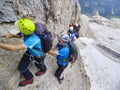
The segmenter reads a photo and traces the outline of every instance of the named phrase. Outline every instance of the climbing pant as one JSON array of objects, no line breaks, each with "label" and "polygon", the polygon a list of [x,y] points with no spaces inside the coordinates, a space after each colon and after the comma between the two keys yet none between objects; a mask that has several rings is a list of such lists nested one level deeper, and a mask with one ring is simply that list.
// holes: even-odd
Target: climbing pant
[{"label": "climbing pant", "polygon": [[67,66],[68,65],[64,66],[58,64],[58,67],[55,73],[55,75],[58,79],[59,78],[64,70]]},{"label": "climbing pant", "polygon": [[36,67],[42,71],[45,72],[46,70],[47,69],[45,63],[44,65],[44,60],[45,56],[39,57],[31,56],[29,52],[27,51],[23,56],[19,63],[18,70],[19,70],[21,74],[24,74],[22,75],[26,78],[24,79],[29,79],[33,77],[32,73],[29,71],[28,67],[31,62],[34,61]]}]

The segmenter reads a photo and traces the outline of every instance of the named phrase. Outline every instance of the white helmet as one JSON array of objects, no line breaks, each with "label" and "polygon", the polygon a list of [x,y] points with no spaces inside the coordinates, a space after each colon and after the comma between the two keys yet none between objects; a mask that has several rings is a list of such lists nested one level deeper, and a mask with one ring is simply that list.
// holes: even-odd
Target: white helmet
[{"label": "white helmet", "polygon": [[75,30],[74,29],[72,25],[69,29],[71,31]]},{"label": "white helmet", "polygon": [[78,28],[78,24],[74,24],[77,26]]}]

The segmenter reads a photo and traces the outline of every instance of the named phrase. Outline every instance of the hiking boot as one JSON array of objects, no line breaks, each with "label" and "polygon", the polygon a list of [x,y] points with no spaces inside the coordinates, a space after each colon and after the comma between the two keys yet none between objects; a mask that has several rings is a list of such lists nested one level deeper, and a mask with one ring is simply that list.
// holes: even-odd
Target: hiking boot
[{"label": "hiking boot", "polygon": [[64,78],[63,76],[62,78],[58,78],[59,85],[60,84],[63,82]]},{"label": "hiking boot", "polygon": [[29,84],[32,84],[33,82],[33,77],[30,79],[26,79],[20,82],[19,85],[20,86],[25,86]]},{"label": "hiking boot", "polygon": [[34,74],[37,76],[38,76],[42,75],[46,73],[46,71],[39,71]]}]

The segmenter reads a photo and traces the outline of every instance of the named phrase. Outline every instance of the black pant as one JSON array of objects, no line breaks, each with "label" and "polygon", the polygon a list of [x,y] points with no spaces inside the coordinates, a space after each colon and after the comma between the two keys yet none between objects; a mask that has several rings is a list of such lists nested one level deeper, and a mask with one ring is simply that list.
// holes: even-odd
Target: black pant
[{"label": "black pant", "polygon": [[58,65],[58,67],[55,73],[55,75],[58,79],[59,78],[64,70],[67,66],[66,64],[66,66]]},{"label": "black pant", "polygon": [[46,69],[47,69],[45,64],[44,63],[44,58],[46,57],[37,58],[39,57],[34,57],[30,58],[32,57],[30,55],[27,51],[23,56],[19,64],[18,69],[21,73],[22,74],[24,74],[22,75],[26,78],[24,79],[29,79],[33,77],[32,73],[29,71],[28,67],[32,60],[31,59],[34,58],[35,62],[35,66],[42,71],[46,71]]}]

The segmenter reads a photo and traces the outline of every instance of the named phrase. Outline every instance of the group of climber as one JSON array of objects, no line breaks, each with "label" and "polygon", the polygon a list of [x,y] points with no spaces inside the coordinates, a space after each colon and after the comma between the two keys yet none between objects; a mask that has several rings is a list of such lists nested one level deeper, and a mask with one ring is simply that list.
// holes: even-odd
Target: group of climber
[{"label": "group of climber", "polygon": [[68,34],[71,42],[72,40],[73,42],[76,41],[76,38],[79,38],[79,31],[81,26],[79,25],[81,24],[78,24],[70,23],[69,26]]},{"label": "group of climber", "polygon": [[[51,34],[44,25],[39,23],[35,23],[31,20],[27,18],[20,18],[15,24],[15,30],[11,31],[14,33],[11,33],[3,35],[3,38],[7,39],[12,38],[23,38],[23,43],[22,43],[15,45],[7,44],[0,42],[0,48],[7,50],[14,51],[26,49],[26,51],[23,55],[23,56],[20,61],[18,67],[18,69],[23,76],[24,76],[25,80],[21,81],[19,84],[19,86],[25,86],[29,84],[32,84],[34,80],[33,75],[28,68],[31,62],[34,61],[34,63],[38,70],[35,74],[37,76],[38,76],[42,75],[46,73],[47,68],[44,62],[45,57],[46,53],[53,55],[57,55],[56,56],[58,67],[55,73],[55,74],[60,84],[63,79],[64,79],[64,75],[63,77],[62,74],[64,70],[67,66],[69,62],[67,60],[69,56],[70,50],[68,44],[69,46],[69,41],[75,41],[73,40],[72,40],[71,35],[75,35],[73,36],[77,38],[79,37],[78,34],[80,27],[81,26],[77,24],[75,25],[70,25],[70,30],[69,28],[68,34],[63,34],[59,36],[58,37],[58,43],[55,45],[52,44],[53,43],[51,38]],[[45,47],[44,48],[43,42],[44,44],[48,43],[49,42],[51,43],[49,47],[49,45]],[[48,39],[45,38],[49,38],[49,41],[48,41],[44,41]],[[44,33],[44,30],[46,30],[47,33]],[[52,48],[49,48],[50,47]],[[45,48],[47,49],[44,49]]]}]

